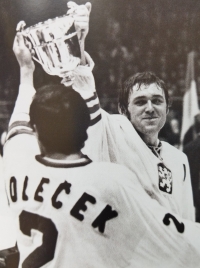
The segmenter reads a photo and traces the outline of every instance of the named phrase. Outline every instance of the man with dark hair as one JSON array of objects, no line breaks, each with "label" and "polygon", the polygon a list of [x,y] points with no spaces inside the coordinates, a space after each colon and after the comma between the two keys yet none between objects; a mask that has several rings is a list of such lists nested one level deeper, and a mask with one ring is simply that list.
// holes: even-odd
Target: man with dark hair
[{"label": "man with dark hair", "polygon": [[167,88],[164,82],[155,75],[154,73],[150,72],[145,72],[143,73],[137,73],[126,80],[120,90],[119,95],[119,109],[121,114],[125,114],[128,119],[130,120],[130,114],[128,110],[129,100],[130,94],[133,90],[133,86],[137,84],[138,86],[138,90],[140,90],[142,85],[148,85],[153,84],[155,83],[159,88],[163,89],[165,96],[166,103],[167,105],[167,110],[169,106],[169,96]]},{"label": "man with dark hair", "polygon": [[[149,197],[139,183],[135,175],[124,167],[112,163],[94,163],[80,151],[88,137],[86,131],[91,122],[88,109],[84,101],[79,94],[68,87],[53,85],[35,90],[33,86],[33,77],[34,67],[29,50],[25,46],[22,34],[18,33],[15,39],[13,48],[20,66],[20,89],[13,113],[10,120],[7,139],[4,149],[5,178],[7,194],[17,231],[17,244],[20,255],[19,264],[15,267],[43,267],[56,268],[71,267],[75,268],[84,267],[147,267],[158,268],[162,263],[162,267],[197,267],[200,261],[200,249],[199,245],[200,229],[199,225],[186,220],[182,220],[179,215],[171,214],[171,210],[163,207]],[[80,71],[78,66],[76,72]]]},{"label": "man with dark hair", "polygon": [[[165,123],[169,105],[168,92],[164,82],[151,72],[145,72],[136,74],[127,80],[121,88],[119,100],[119,110],[122,115],[110,115],[99,108],[94,81],[90,76],[85,81],[87,90],[84,91],[74,83],[73,88],[79,92],[86,101],[91,113],[91,117],[96,119],[88,130],[89,137],[83,150],[92,159],[98,161],[107,161],[122,164],[135,173],[142,186],[150,196],[164,206],[170,209],[184,218],[194,220],[194,210],[190,175],[188,161],[186,155],[169,144],[158,139],[159,132]],[[71,1],[71,6],[75,15],[80,7]],[[86,99],[84,95],[86,91],[88,94]],[[89,59],[90,63],[93,60]]]},{"label": "man with dark hair", "polygon": [[[186,155],[168,143],[158,139],[159,132],[165,123],[169,107],[168,93],[164,82],[150,72],[139,73],[128,79],[121,88],[119,99],[119,110],[122,115],[110,115],[101,109],[101,119],[88,130],[89,138],[84,149],[85,153],[95,160],[100,160],[113,162],[123,164],[136,174],[141,184],[149,195],[163,205],[184,218],[194,220],[194,210],[190,174],[188,162]],[[94,93],[94,88],[91,88],[91,95],[95,96]]]},{"label": "man with dark hair", "polygon": [[[87,133],[86,131],[89,126],[90,122],[90,117],[88,109],[85,103],[81,99],[80,95],[71,88],[70,87],[66,89],[64,86],[58,85],[60,86],[54,85],[56,86],[47,86],[40,88],[34,98],[32,103],[30,107],[30,120],[31,126],[37,131],[39,142],[40,140],[44,147],[40,149],[48,148],[49,153],[57,151],[64,154],[71,154],[81,150],[83,148],[85,140],[87,139]],[[78,109],[74,109],[74,107],[79,107]],[[47,133],[51,133],[51,135],[47,135]],[[44,154],[47,154],[46,150]]]},{"label": "man with dark hair", "polygon": [[[163,207],[149,197],[139,183],[135,175],[124,167],[112,163],[94,163],[87,156],[82,154],[80,150],[84,145],[87,135],[86,131],[91,122],[88,109],[84,101],[79,94],[68,87],[60,86],[50,86],[38,89],[36,93],[33,84],[33,76],[34,67],[29,50],[25,46],[22,34],[18,33],[15,39],[13,48],[20,66],[21,83],[17,100],[9,125],[9,129],[6,143],[4,147],[4,156],[6,189],[17,232],[17,244],[20,254],[19,263],[15,267],[44,267],[55,268],[71,267],[75,268],[84,267],[146,267],[159,268],[162,262],[162,267],[197,267],[200,261],[200,249],[199,245],[200,229],[199,225],[189,221],[183,220],[177,214],[171,214],[171,210]],[[194,238],[198,238],[195,243]]]},{"label": "man with dark hair", "polygon": [[120,90],[119,99],[119,109],[120,113],[125,115],[130,121],[135,128],[138,133],[146,144],[152,147],[158,145],[158,134],[162,127],[164,126],[168,109],[169,98],[167,89],[163,81],[159,79],[156,75],[150,72],[145,72],[143,73],[138,73],[126,80],[124,84]]}]

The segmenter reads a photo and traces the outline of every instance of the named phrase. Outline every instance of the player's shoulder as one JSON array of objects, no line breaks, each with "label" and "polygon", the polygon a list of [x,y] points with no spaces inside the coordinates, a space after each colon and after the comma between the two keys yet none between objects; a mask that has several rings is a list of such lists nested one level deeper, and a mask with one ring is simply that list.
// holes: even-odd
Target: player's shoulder
[{"label": "player's shoulder", "polygon": [[111,115],[114,120],[119,122],[120,124],[128,126],[131,126],[131,129],[133,127],[131,123],[126,116],[119,114],[115,114]]},{"label": "player's shoulder", "polygon": [[181,158],[182,159],[187,159],[187,158],[186,154],[179,149],[173,146],[167,142],[163,141],[162,142],[162,146],[164,151],[171,155],[174,159],[177,157]]},{"label": "player's shoulder", "polygon": [[130,175],[131,174],[133,173],[126,167],[122,165],[116,163],[106,162],[92,162],[91,165],[92,163],[91,167],[102,170],[102,172],[107,172],[108,170],[113,172],[114,173],[126,173]]},{"label": "player's shoulder", "polygon": [[132,141],[133,137],[133,136],[138,135],[131,123],[127,118],[126,116],[119,114],[113,114],[111,115],[104,111],[103,110],[102,117],[102,118],[105,124],[106,121],[108,125],[112,132],[112,135],[118,136],[122,135],[128,139],[129,140],[130,136]]},{"label": "player's shoulder", "polygon": [[18,134],[20,135],[15,135],[15,136],[7,140],[4,146],[4,155],[11,156],[11,154],[14,158],[16,155],[16,160],[19,156],[23,156],[25,157],[31,153],[35,154],[39,152],[39,147],[36,139],[34,135],[24,134]]},{"label": "player's shoulder", "polygon": [[89,168],[93,171],[95,171],[97,175],[102,177],[103,180],[107,180],[111,181],[122,184],[122,180],[124,184],[126,182],[128,183],[132,181],[133,181],[135,176],[133,172],[131,171],[126,167],[115,163],[105,162],[93,162],[88,166],[90,166]]},{"label": "player's shoulder", "polygon": [[[95,189],[98,189],[98,193],[102,193],[102,198],[108,198],[116,202],[121,206],[123,202],[128,202],[131,207],[130,203],[134,202],[135,192],[141,192],[141,186],[135,174],[127,168],[123,166],[113,163],[97,162],[93,162],[87,166],[91,166],[87,170],[87,174],[90,174],[88,180],[90,176],[93,179],[89,181]],[[92,176],[93,173],[96,176]]]},{"label": "player's shoulder", "polygon": [[102,116],[105,117],[106,117],[111,120],[119,123],[120,124],[127,124],[132,126],[130,122],[127,118],[127,117],[121,114],[110,114],[105,111],[102,109]]}]

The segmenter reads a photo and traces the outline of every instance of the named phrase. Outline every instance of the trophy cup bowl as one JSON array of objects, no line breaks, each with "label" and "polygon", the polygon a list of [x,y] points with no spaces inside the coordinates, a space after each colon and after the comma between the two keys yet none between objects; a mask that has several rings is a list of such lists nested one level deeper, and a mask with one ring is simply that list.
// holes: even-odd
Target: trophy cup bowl
[{"label": "trophy cup bowl", "polygon": [[80,60],[81,56],[79,43],[76,31],[74,25],[74,20],[71,16],[67,15],[62,15],[64,16],[57,17],[53,19],[49,19],[43,22],[38,23],[21,31],[26,41],[26,43],[30,43],[35,55],[32,56],[34,60],[41,64],[46,73],[50,75],[55,75],[63,78],[61,82],[66,86],[72,85],[74,79],[73,70],[80,64]]}]

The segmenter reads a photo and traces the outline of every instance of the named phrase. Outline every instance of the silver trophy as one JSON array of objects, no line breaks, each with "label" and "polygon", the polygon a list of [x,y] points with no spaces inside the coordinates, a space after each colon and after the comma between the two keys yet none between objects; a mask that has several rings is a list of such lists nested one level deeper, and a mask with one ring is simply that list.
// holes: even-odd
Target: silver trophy
[{"label": "silver trophy", "polygon": [[65,15],[58,17],[42,22],[22,30],[23,36],[25,37],[26,43],[28,43],[34,51],[33,59],[42,65],[43,69],[49,74],[58,76],[63,78],[61,82],[62,83],[67,86],[72,85],[74,78],[73,71],[80,63],[80,48],[78,39],[76,31],[74,25],[74,20],[71,16]]}]

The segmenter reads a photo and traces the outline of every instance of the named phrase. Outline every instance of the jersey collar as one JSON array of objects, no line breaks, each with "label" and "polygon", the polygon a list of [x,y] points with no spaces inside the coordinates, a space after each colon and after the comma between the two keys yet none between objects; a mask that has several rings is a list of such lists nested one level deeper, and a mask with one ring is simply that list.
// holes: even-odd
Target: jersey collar
[{"label": "jersey collar", "polygon": [[159,145],[155,146],[152,146],[148,145],[149,148],[156,157],[158,157],[162,162],[163,160],[161,156],[162,145],[161,141],[158,140],[157,144]]},{"label": "jersey collar", "polygon": [[59,160],[46,157],[43,155],[36,155],[35,157],[37,161],[46,166],[57,168],[68,168],[79,167],[84,166],[91,163],[93,161],[90,158],[85,155],[81,158],[76,160]]}]

